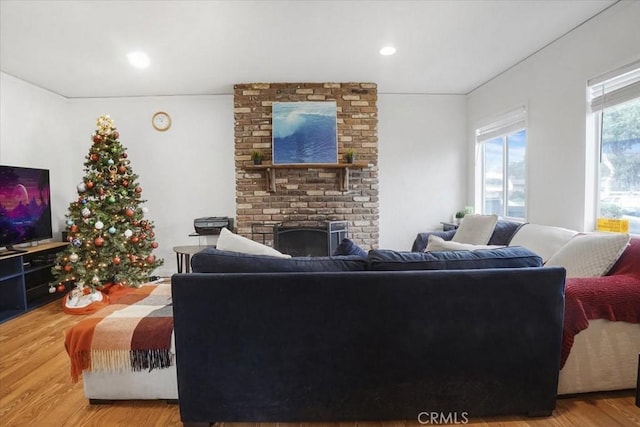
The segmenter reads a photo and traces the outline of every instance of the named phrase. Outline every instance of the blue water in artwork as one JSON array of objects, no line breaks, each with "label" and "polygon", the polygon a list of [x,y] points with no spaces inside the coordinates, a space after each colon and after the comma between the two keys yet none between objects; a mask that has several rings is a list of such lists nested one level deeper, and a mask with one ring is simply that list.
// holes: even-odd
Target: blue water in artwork
[{"label": "blue water in artwork", "polygon": [[316,163],[337,163],[336,102],[289,102],[287,103],[273,103],[273,164]]}]

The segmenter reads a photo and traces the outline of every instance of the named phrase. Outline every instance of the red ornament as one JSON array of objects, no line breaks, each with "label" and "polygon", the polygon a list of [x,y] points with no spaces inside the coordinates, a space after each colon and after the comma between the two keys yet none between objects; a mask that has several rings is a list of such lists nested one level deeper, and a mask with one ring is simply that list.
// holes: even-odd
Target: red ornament
[{"label": "red ornament", "polygon": [[101,237],[96,237],[94,241],[95,246],[98,247],[102,246],[104,243],[104,239]]},{"label": "red ornament", "polygon": [[147,259],[145,259],[148,264],[152,264],[155,260],[155,256],[151,255],[150,255],[145,258]]},{"label": "red ornament", "polygon": [[119,133],[117,131],[113,131],[111,135],[112,138],[114,139],[118,139],[119,137]]},{"label": "red ornament", "polygon": [[66,287],[63,283],[59,283],[57,287],[57,291],[60,293],[65,292],[66,288]]},{"label": "red ornament", "polygon": [[125,152],[123,153],[122,154],[122,158],[126,159],[128,156],[129,155]]},{"label": "red ornament", "polygon": [[82,291],[83,293],[83,295],[87,295],[91,293],[91,289],[88,287],[84,287]]},{"label": "red ornament", "polygon": [[63,268],[65,272],[70,272],[72,270],[72,266],[68,264],[63,267]]},{"label": "red ornament", "polygon": [[120,165],[118,168],[118,172],[121,174],[124,174],[126,171],[126,167],[124,165]]},{"label": "red ornament", "polygon": [[133,217],[134,215],[134,210],[130,208],[127,208],[125,211],[125,215],[128,217]]},{"label": "red ornament", "polygon": [[99,155],[96,153],[92,153],[90,157],[91,161],[96,162],[99,160]]},{"label": "red ornament", "polygon": [[70,231],[73,233],[76,233],[78,230],[78,226],[75,224],[70,227]]},{"label": "red ornament", "polygon": [[94,187],[94,183],[91,181],[87,181],[86,184],[86,188],[88,189],[92,189]]},{"label": "red ornament", "polygon": [[138,243],[139,239],[137,236],[132,236],[131,238],[131,242],[134,243]]},{"label": "red ornament", "polygon": [[113,258],[112,261],[114,265],[119,265],[121,261],[121,259],[117,256]]},{"label": "red ornament", "polygon": [[98,190],[98,194],[101,196],[103,196],[105,192],[103,188],[99,188]]},{"label": "red ornament", "polygon": [[127,187],[128,187],[129,183],[129,181],[125,180],[122,181],[122,186]]},{"label": "red ornament", "polygon": [[97,134],[93,136],[93,142],[97,144],[101,142],[102,142],[103,139],[101,135]]},{"label": "red ornament", "polygon": [[142,188],[138,186],[136,186],[134,191],[137,193],[141,193],[142,192]]},{"label": "red ornament", "polygon": [[151,247],[155,249],[155,248],[159,248],[157,247],[159,246],[157,242],[152,242],[151,245]]}]

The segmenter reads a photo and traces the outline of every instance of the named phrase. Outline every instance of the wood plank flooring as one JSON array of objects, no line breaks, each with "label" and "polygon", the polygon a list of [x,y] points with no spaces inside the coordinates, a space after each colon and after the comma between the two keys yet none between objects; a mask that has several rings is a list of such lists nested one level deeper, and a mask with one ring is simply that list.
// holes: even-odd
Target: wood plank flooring
[{"label": "wood plank flooring", "polygon": [[[179,407],[160,401],[128,401],[105,405],[90,405],[83,393],[82,383],[74,384],[70,380],[68,359],[64,347],[64,332],[83,317],[63,314],[60,300],[49,304],[0,325],[0,427],[21,426],[181,426]],[[478,426],[555,426],[598,427],[621,426],[640,426],[640,408],[635,406],[635,391],[628,390],[620,392],[596,393],[560,399],[551,418],[503,417],[471,419],[467,425]],[[401,422],[365,423],[309,423],[291,424],[221,423],[216,427],[422,427],[417,421]]]}]

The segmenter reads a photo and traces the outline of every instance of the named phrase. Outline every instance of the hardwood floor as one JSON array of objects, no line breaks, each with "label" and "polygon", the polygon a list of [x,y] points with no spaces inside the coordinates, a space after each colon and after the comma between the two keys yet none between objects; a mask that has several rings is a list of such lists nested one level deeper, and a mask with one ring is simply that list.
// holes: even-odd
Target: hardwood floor
[{"label": "hardwood floor", "polygon": [[[82,383],[72,384],[69,373],[69,363],[64,347],[64,332],[83,317],[63,314],[59,300],[0,325],[0,427],[17,426],[181,426],[179,406],[167,404],[163,401],[128,401],[105,405],[90,405],[83,393]],[[471,419],[467,425],[480,426],[591,426],[595,427],[614,426],[640,426],[640,408],[635,406],[635,393],[630,390],[621,392],[595,393],[559,399],[552,418],[503,417]],[[303,423],[308,427],[420,427],[417,421],[386,423]],[[254,423],[224,423],[226,427],[268,427]],[[286,424],[287,427],[300,427],[304,424]]]}]

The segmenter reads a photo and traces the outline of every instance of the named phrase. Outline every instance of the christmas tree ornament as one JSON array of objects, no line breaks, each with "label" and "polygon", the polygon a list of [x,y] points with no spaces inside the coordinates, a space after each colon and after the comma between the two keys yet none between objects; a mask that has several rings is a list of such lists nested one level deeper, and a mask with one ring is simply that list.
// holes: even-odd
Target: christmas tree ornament
[{"label": "christmas tree ornament", "polygon": [[97,144],[101,143],[103,141],[103,137],[99,134],[97,134],[93,136],[93,142]]},{"label": "christmas tree ornament", "polygon": [[72,266],[68,264],[64,266],[63,269],[66,272],[70,272],[72,270]]},{"label": "christmas tree ornament", "polygon": [[147,263],[148,264],[152,264],[155,260],[155,256],[153,255],[148,255],[145,260]]},{"label": "christmas tree ornament", "polygon": [[118,265],[121,263],[121,259],[117,256],[112,259],[113,264]]},{"label": "christmas tree ornament", "polygon": [[140,186],[136,186],[138,187],[135,187],[134,191],[136,192],[134,193],[140,193],[142,192],[142,188]]},{"label": "christmas tree ornament", "polygon": [[85,205],[89,202],[88,201],[86,198],[82,198],[81,200],[81,204],[84,205]]},{"label": "christmas tree ornament", "polygon": [[94,239],[94,243],[96,247],[100,247],[103,246],[105,241],[104,238],[100,237],[98,237]]},{"label": "christmas tree ornament", "polygon": [[86,187],[87,189],[91,189],[95,186],[94,185],[93,181],[89,180],[88,182],[87,180]]},{"label": "christmas tree ornament", "polygon": [[101,221],[97,221],[94,226],[97,230],[99,230],[103,229],[104,225],[105,224]]},{"label": "christmas tree ornament", "polygon": [[96,162],[98,162],[99,158],[99,155],[96,153],[92,153],[90,157],[91,161]]},{"label": "christmas tree ornament", "polygon": [[103,189],[102,187],[98,189],[98,192],[99,196],[104,196],[105,192],[104,187]]},{"label": "christmas tree ornament", "polygon": [[129,183],[129,181],[125,180],[123,180],[121,184],[125,187],[128,187]]},{"label": "christmas tree ornament", "polygon": [[151,243],[151,247],[154,249],[158,248],[158,246],[159,246],[157,242],[155,242],[155,241]]},{"label": "christmas tree ornament", "polygon": [[108,230],[109,233],[111,234],[115,234],[117,230],[116,229],[114,226],[111,226]]},{"label": "christmas tree ornament", "polygon": [[139,239],[137,236],[132,236],[131,238],[131,242],[134,243],[138,243]]},{"label": "christmas tree ornament", "polygon": [[91,213],[90,209],[85,207],[85,208],[82,209],[81,213],[84,218],[88,217],[92,214]]},{"label": "christmas tree ornament", "polygon": [[134,211],[133,209],[129,208],[128,207],[125,211],[125,215],[128,217],[133,217],[135,212]]},{"label": "christmas tree ornament", "polygon": [[111,135],[113,139],[118,139],[119,137],[119,133],[117,131],[113,131]]},{"label": "christmas tree ornament", "polygon": [[91,280],[91,281],[95,286],[95,284],[99,284],[100,282],[100,278],[96,275],[94,275]]},{"label": "christmas tree ornament", "polygon": [[78,226],[74,224],[74,225],[71,226],[70,229],[71,232],[76,233],[78,230]]},{"label": "christmas tree ornament", "polygon": [[64,292],[66,290],[66,286],[62,283],[59,283],[56,289],[60,293]]},{"label": "christmas tree ornament", "polygon": [[109,195],[108,202],[112,204],[116,202],[116,200],[115,196],[111,195],[110,197]]},{"label": "christmas tree ornament", "polygon": [[124,231],[124,235],[126,238],[130,238],[133,234],[133,232],[129,229],[128,229]]},{"label": "christmas tree ornament", "polygon": [[86,184],[84,182],[77,184],[77,189],[78,193],[84,193],[87,189]]},{"label": "christmas tree ornament", "polygon": [[48,290],[50,294],[52,294],[56,292],[56,287],[52,285],[51,285]]},{"label": "christmas tree ornament", "polygon": [[68,226],[72,226],[74,223],[75,222],[71,219],[68,219],[66,222],[66,223]]},{"label": "christmas tree ornament", "polygon": [[107,163],[109,164],[107,165],[114,165],[114,163],[115,163],[113,159],[109,159]]},{"label": "christmas tree ornament", "polygon": [[75,247],[81,247],[82,245],[82,241],[80,239],[76,238],[72,240],[72,245]]},{"label": "christmas tree ornament", "polygon": [[126,172],[126,167],[124,165],[120,165],[118,168],[118,173],[123,174]]},{"label": "christmas tree ornament", "polygon": [[122,158],[126,159],[128,156],[129,155],[125,152],[123,153],[122,154]]},{"label": "christmas tree ornament", "polygon": [[72,262],[77,262],[79,258],[78,254],[77,253],[73,253],[69,255],[69,260]]}]

